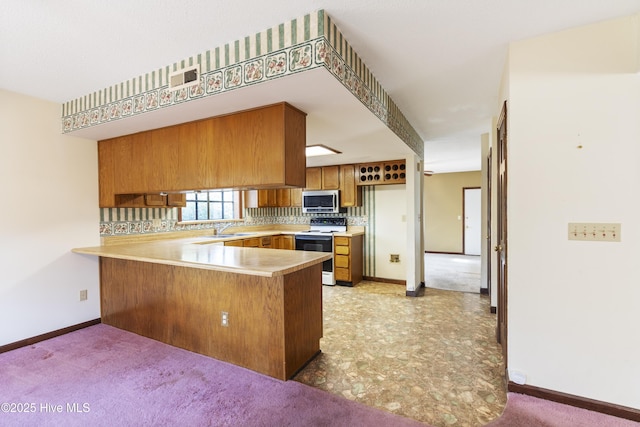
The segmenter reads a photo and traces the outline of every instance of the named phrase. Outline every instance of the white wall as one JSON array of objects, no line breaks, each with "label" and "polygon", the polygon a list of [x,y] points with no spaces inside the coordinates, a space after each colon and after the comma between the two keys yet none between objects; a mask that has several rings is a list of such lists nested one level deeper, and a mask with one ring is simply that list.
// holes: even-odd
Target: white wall
[{"label": "white wall", "polygon": [[[99,245],[99,216],[97,190],[97,151],[95,142],[61,135],[61,105],[0,90],[0,192],[3,201],[0,216],[0,269],[2,276],[0,283],[0,346],[100,317],[97,259],[70,253],[73,247]],[[89,300],[79,302],[80,289],[87,289]]]},{"label": "white wall", "polygon": [[[393,184],[391,185],[379,185],[375,187],[375,254],[374,258],[375,266],[375,277],[399,280],[406,280],[407,242],[407,195],[405,184]],[[400,263],[393,263],[389,262],[390,254],[400,254]]]},{"label": "white wall", "polygon": [[488,288],[488,262],[493,251],[488,251],[488,235],[489,231],[488,222],[489,204],[490,198],[488,177],[489,169],[488,160],[490,149],[490,138],[488,133],[481,134],[481,190],[482,194],[481,203],[481,273],[480,278],[481,288]]},{"label": "white wall", "polygon": [[404,262],[405,266],[406,288],[407,292],[414,293],[418,291],[425,280],[424,275],[424,224],[423,220],[424,216],[423,206],[424,202],[424,170],[423,163],[417,155],[413,154],[406,157],[406,194],[405,198],[406,202],[406,215],[404,219],[406,234],[406,246]]},{"label": "white wall", "polygon": [[[639,50],[640,15],[514,43],[510,49],[508,137],[508,287],[509,368],[527,374],[527,384],[640,409],[640,272],[637,267],[640,254],[640,234],[638,185],[640,181],[640,75],[636,73]],[[622,224],[622,243],[568,241],[568,222],[616,222]]]}]

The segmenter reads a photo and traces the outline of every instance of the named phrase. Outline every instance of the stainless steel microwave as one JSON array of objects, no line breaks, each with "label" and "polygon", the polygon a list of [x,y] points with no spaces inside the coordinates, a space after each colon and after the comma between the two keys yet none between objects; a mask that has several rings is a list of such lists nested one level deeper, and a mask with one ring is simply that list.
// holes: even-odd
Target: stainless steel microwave
[{"label": "stainless steel microwave", "polygon": [[336,213],[340,212],[339,195],[339,190],[319,190],[315,191],[302,191],[302,213]]}]

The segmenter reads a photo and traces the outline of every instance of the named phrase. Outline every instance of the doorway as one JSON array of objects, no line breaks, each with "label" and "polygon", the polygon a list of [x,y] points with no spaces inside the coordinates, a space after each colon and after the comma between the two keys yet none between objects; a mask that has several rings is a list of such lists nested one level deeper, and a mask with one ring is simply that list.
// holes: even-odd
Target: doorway
[{"label": "doorway", "polygon": [[507,348],[508,315],[507,304],[508,299],[507,274],[507,181],[507,104],[505,100],[497,125],[497,147],[498,151],[497,166],[497,244],[494,249],[497,253],[497,303],[498,307],[497,312],[497,317],[496,335],[497,341],[501,344],[505,369],[508,367]]},{"label": "doorway", "polygon": [[482,242],[481,233],[481,190],[478,186],[473,188],[463,188],[463,253],[466,255],[481,255],[481,246]]},{"label": "doorway", "polygon": [[452,291],[480,294],[481,281],[480,277],[481,263],[480,257],[460,254],[440,253],[425,253],[424,264],[425,262],[425,286],[429,288]]}]

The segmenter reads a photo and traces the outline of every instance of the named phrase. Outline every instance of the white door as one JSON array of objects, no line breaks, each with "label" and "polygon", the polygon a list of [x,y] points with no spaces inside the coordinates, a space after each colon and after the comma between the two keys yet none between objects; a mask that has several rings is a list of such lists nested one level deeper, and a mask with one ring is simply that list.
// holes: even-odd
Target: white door
[{"label": "white door", "polygon": [[464,255],[481,255],[481,250],[481,188],[464,188]]}]

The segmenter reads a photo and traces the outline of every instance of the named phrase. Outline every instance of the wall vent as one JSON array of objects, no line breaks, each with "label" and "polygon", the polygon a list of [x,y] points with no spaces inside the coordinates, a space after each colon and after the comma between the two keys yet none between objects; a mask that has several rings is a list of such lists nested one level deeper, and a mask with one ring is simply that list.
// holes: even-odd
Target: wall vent
[{"label": "wall vent", "polygon": [[192,66],[176,71],[170,74],[169,79],[169,88],[172,90],[177,90],[186,87],[192,86],[198,84],[200,80],[200,76],[199,65],[197,64]]}]

